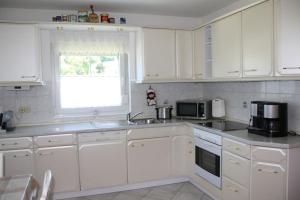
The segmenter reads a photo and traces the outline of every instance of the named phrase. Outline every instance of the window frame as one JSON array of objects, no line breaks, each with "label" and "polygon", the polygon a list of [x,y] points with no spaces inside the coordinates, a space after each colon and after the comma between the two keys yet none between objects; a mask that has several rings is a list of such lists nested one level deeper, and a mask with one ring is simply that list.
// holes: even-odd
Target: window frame
[{"label": "window frame", "polygon": [[101,116],[113,116],[118,115],[123,116],[129,112],[130,108],[130,96],[129,87],[130,89],[129,80],[129,65],[128,61],[129,57],[128,53],[121,53],[120,56],[121,92],[122,103],[121,106],[97,107],[75,108],[61,108],[60,97],[60,56],[61,54],[58,49],[52,48],[54,65],[53,72],[53,85],[55,114],[55,118],[81,117]]}]

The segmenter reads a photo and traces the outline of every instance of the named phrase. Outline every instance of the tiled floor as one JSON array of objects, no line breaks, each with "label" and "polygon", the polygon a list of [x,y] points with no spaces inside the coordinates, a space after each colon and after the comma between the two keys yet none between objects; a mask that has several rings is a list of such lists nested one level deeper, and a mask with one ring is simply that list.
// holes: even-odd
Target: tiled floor
[{"label": "tiled floor", "polygon": [[203,192],[194,186],[190,183],[186,182],[187,183],[180,183],[161,186],[135,190],[120,192],[106,194],[90,196],[82,197],[78,198],[64,199],[67,200],[213,200]]}]

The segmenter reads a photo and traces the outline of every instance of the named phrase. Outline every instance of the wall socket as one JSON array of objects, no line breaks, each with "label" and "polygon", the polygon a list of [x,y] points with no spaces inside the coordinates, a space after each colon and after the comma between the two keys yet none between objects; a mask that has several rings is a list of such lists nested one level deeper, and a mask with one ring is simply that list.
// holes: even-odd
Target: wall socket
[{"label": "wall socket", "polygon": [[18,112],[21,113],[30,113],[31,112],[31,108],[28,106],[21,106],[18,108]]}]

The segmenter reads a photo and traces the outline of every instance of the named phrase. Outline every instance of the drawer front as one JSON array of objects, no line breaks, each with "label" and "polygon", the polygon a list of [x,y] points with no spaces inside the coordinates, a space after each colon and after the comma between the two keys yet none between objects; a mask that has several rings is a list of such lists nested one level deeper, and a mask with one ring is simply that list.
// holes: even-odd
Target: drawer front
[{"label": "drawer front", "polygon": [[223,149],[224,149],[230,152],[246,158],[250,159],[250,145],[245,144],[240,142],[225,138],[223,138]]},{"label": "drawer front", "polygon": [[1,139],[0,142],[0,150],[18,149],[28,149],[33,148],[33,142],[31,137],[25,137],[21,138],[15,138]]},{"label": "drawer front", "polygon": [[54,135],[42,136],[38,136],[34,138],[34,143],[36,147],[43,147],[60,146],[64,146],[76,144],[76,134],[64,134],[60,135]]},{"label": "drawer front", "polygon": [[249,190],[243,187],[227,178],[223,178],[222,196],[222,199],[225,200],[249,200]]},{"label": "drawer front", "polygon": [[256,161],[268,162],[275,163],[284,164],[286,160],[287,156],[286,157],[287,153],[285,149],[274,148],[260,147],[252,147],[252,159]]},{"label": "drawer front", "polygon": [[100,142],[110,140],[119,140],[126,139],[126,131],[122,130],[124,131],[116,131],[100,132],[86,133],[82,133],[78,135],[78,139],[79,143],[87,143]]},{"label": "drawer front", "polygon": [[166,137],[176,135],[175,133],[177,132],[177,127],[175,126],[172,126],[168,127],[152,128],[134,129],[128,130],[127,134],[128,136],[128,140],[132,140],[147,139],[155,138]]},{"label": "drawer front", "polygon": [[238,183],[247,188],[249,187],[250,177],[250,160],[249,160],[225,151],[223,151],[223,176],[225,176],[233,180]]}]

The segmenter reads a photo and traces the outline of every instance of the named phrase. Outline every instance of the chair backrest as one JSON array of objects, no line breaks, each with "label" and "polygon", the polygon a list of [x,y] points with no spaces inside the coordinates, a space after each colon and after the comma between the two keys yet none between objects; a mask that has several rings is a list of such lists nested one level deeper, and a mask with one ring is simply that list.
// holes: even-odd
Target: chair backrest
[{"label": "chair backrest", "polygon": [[51,170],[47,170],[44,175],[44,178],[42,191],[41,195],[40,200],[53,200],[53,195],[54,181]]}]

